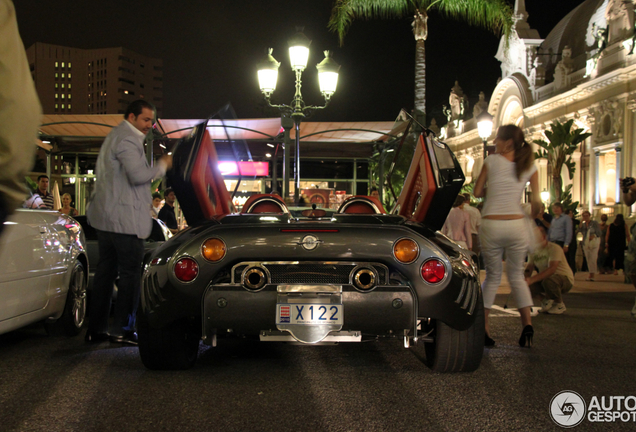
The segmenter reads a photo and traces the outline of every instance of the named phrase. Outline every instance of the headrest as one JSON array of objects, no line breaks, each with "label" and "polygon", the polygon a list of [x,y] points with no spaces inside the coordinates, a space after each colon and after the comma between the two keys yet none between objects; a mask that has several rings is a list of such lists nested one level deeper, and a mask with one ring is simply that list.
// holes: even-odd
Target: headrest
[{"label": "headrest", "polygon": [[378,198],[373,197],[360,195],[361,196],[353,196],[346,199],[342,204],[336,213],[355,214],[387,214]]},{"label": "headrest", "polygon": [[250,197],[245,203],[242,208],[242,213],[290,213],[282,198],[278,195],[270,194],[258,194]]}]

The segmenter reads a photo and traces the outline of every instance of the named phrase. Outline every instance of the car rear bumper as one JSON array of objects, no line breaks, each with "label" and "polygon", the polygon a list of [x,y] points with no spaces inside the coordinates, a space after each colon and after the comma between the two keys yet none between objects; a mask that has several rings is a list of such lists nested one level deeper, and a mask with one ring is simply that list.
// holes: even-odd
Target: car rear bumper
[{"label": "car rear bumper", "polygon": [[[288,285],[285,289],[275,285],[268,285],[257,292],[251,292],[239,285],[210,285],[203,298],[203,337],[206,341],[219,329],[229,329],[238,334],[260,334],[264,332],[281,331],[288,332],[301,342],[319,342],[331,332],[343,331],[377,335],[404,334],[405,330],[412,332],[417,324],[417,314],[415,296],[409,287],[399,286],[378,286],[370,292],[361,292],[352,286],[323,286],[323,288],[314,286],[295,286],[290,290]],[[278,304],[301,304],[296,302],[341,304],[343,309],[343,318],[339,326],[318,325],[288,326],[277,322]],[[308,332],[308,327],[314,328]]]}]

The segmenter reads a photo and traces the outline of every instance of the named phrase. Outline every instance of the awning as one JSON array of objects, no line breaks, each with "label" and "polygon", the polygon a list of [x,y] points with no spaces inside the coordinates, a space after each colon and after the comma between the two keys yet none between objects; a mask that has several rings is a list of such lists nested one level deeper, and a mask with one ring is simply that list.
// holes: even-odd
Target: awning
[{"label": "awning", "polygon": [[123,119],[123,115],[119,114],[107,115],[52,115],[48,114],[43,116],[40,131],[44,135],[69,139],[77,138],[86,139],[102,139],[109,133],[111,129],[119,124]]},{"label": "awning", "polygon": [[[243,119],[225,120],[224,124],[221,120],[216,119],[208,121],[208,130],[212,139],[225,140],[229,134],[230,139],[239,140],[266,140],[274,138],[279,134],[281,127],[281,118],[264,118],[262,119]],[[159,119],[158,122],[161,127],[160,131],[164,133],[170,138],[180,138],[188,134],[192,128],[204,121],[203,119]]]},{"label": "awning", "polygon": [[[304,122],[300,124],[300,138],[301,142],[340,143],[353,143],[372,142],[380,140],[392,131],[395,122]],[[295,139],[295,131],[293,128],[291,134],[292,139]]]}]

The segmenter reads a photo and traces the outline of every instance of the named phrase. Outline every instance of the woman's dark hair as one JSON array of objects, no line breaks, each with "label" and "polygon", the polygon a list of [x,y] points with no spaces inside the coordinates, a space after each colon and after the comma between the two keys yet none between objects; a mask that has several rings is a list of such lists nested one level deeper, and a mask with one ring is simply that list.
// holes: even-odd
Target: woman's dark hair
[{"label": "woman's dark hair", "polygon": [[520,179],[522,173],[528,170],[532,166],[534,159],[533,149],[530,144],[526,142],[523,131],[517,126],[511,124],[509,125],[504,125],[499,127],[497,133],[497,137],[504,140],[512,140],[515,153],[514,160],[516,170],[517,178]]},{"label": "woman's dark hair", "polygon": [[618,226],[622,226],[625,225],[624,217],[623,214],[619,214],[621,213],[617,214],[613,223],[614,224]]},{"label": "woman's dark hair", "polygon": [[457,196],[454,202],[453,207],[458,207],[464,203],[465,201],[465,200],[464,196],[460,194],[460,195]]}]

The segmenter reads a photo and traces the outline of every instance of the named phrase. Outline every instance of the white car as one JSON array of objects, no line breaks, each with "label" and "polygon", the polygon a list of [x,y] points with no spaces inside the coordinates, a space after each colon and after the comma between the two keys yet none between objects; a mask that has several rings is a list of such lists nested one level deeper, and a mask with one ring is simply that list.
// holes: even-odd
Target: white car
[{"label": "white car", "polygon": [[55,211],[19,209],[4,222],[4,229],[0,237],[0,335],[39,321],[43,321],[48,332],[65,334],[71,336],[79,334],[86,319],[87,304],[86,291],[88,276],[88,258],[86,253],[84,235],[80,224],[72,218]]}]

